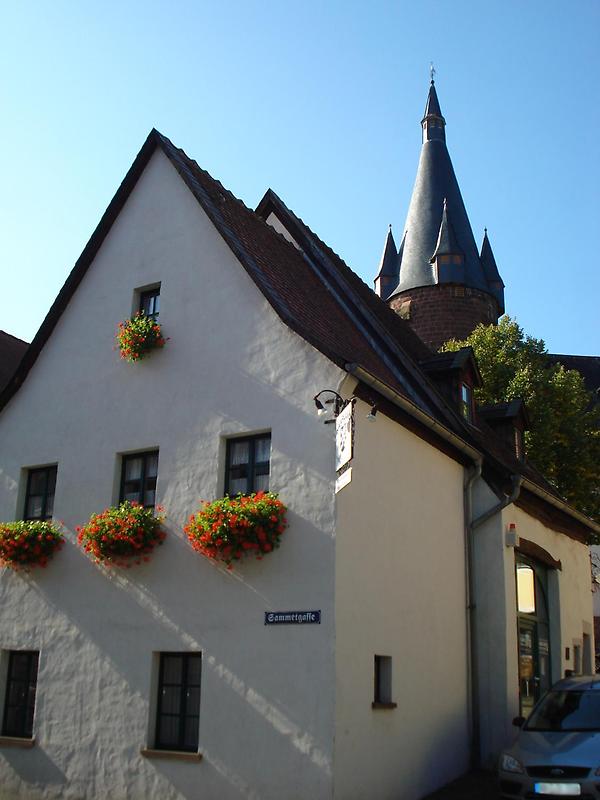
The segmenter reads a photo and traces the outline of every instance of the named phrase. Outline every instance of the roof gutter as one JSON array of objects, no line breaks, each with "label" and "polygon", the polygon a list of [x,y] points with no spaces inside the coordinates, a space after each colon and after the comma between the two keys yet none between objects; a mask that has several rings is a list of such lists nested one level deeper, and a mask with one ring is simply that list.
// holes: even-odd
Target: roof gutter
[{"label": "roof gutter", "polygon": [[523,488],[529,491],[558,509],[564,512],[581,523],[596,534],[600,534],[600,525],[588,517],[576,510],[567,503],[526,478],[523,478]]},{"label": "roof gutter", "polygon": [[389,400],[395,405],[423,424],[433,432],[464,454],[475,463],[479,463],[482,458],[482,454],[428,414],[420,409],[415,403],[400,394],[359,365],[355,363],[346,363],[345,370]]}]

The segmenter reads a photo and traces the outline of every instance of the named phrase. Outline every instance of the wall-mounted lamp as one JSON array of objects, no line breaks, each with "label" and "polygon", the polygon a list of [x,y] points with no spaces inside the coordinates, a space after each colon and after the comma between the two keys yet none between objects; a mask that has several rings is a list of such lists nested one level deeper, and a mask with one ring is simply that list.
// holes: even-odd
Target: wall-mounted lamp
[{"label": "wall-mounted lamp", "polygon": [[369,413],[366,417],[367,421],[371,422],[375,422],[376,420],[376,415],[378,410],[376,404],[373,404],[373,405]]},{"label": "wall-mounted lamp", "polygon": [[[317,393],[313,399],[319,416],[325,415],[330,409],[325,406],[332,406],[333,416],[335,419],[343,409],[349,401],[344,400],[342,396],[334,390],[324,389]],[[323,395],[330,395],[322,400],[318,399]],[[334,420],[327,420],[329,422]]]}]

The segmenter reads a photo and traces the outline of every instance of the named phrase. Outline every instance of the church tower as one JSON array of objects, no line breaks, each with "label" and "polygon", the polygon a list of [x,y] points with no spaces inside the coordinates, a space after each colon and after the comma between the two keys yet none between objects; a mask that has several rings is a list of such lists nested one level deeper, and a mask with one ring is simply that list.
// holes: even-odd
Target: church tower
[{"label": "church tower", "polygon": [[397,252],[391,230],[387,235],[379,271],[375,281],[375,290],[399,315],[408,320],[415,331],[427,345],[436,350],[450,338],[466,338],[478,323],[495,323],[504,312],[504,285],[498,271],[486,230],[480,251],[478,250],[446,145],[445,123],[432,77],[422,124],[423,135],[422,150],[401,244]]}]

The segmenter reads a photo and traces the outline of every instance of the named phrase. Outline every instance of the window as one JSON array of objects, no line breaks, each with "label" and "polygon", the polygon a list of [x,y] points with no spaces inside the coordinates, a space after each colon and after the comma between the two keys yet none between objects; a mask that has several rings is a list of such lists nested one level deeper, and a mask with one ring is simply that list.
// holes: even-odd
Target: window
[{"label": "window", "polygon": [[374,699],[372,705],[373,708],[394,708],[398,705],[392,701],[392,658],[388,656],[374,655]]},{"label": "window", "polygon": [[2,735],[23,738],[32,738],[33,724],[39,653],[35,651],[10,651],[9,658],[2,730]]},{"label": "window", "polygon": [[246,494],[261,491],[268,491],[269,485],[271,434],[261,434],[255,436],[243,438],[235,438],[227,440],[227,447],[225,493],[233,496],[239,493]]},{"label": "window", "polygon": [[198,751],[201,668],[201,653],[160,653],[156,735],[155,745],[157,749],[178,750],[191,752]]},{"label": "window", "polygon": [[515,452],[517,457],[520,461],[524,461],[525,457],[525,449],[524,432],[519,428],[515,427],[514,432],[515,448]]},{"label": "window", "polygon": [[150,451],[123,456],[122,465],[120,501],[129,501],[138,503],[146,508],[154,508],[155,504],[158,463],[158,451]]},{"label": "window", "polygon": [[460,388],[460,409],[462,414],[467,421],[471,423],[473,416],[472,387],[465,383],[461,383]]},{"label": "window", "polygon": [[28,473],[24,519],[27,520],[47,520],[52,518],[57,470],[56,464],[53,466],[29,470]]},{"label": "window", "polygon": [[157,286],[148,290],[140,292],[140,296],[139,311],[144,313],[145,316],[153,318],[154,320],[158,319],[160,308],[160,286]]}]

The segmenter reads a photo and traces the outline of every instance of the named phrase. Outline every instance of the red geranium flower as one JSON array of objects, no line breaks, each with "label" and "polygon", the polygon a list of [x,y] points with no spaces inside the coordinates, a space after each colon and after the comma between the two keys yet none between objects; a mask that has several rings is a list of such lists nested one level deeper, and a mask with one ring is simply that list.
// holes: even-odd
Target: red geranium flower
[{"label": "red geranium flower", "polygon": [[184,529],[193,547],[208,558],[223,561],[230,569],[233,562],[253,553],[258,560],[279,546],[279,540],[287,524],[285,516],[286,508],[274,493],[259,492],[251,495],[239,495],[233,498],[228,496],[210,503],[206,501],[198,513],[191,516],[188,524]]}]

